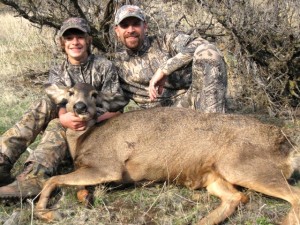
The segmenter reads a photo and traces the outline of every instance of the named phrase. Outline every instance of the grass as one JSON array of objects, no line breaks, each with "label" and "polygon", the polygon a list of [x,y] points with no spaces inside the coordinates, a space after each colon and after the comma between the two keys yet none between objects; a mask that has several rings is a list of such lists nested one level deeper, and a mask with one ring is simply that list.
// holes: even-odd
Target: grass
[{"label": "grass", "polygon": [[9,75],[13,74],[17,75],[23,73],[27,70],[36,71],[44,71],[48,66],[49,60],[51,56],[51,49],[53,49],[55,45],[53,41],[53,34],[50,30],[45,28],[41,29],[38,29],[30,24],[28,21],[19,17],[13,17],[11,13],[1,13],[1,20],[0,47],[1,45],[0,54],[0,58],[1,66],[5,66],[5,71],[2,71],[2,75],[11,76]]},{"label": "grass", "polygon": [[[185,188],[163,184],[142,185],[117,187],[112,185],[102,185],[94,188],[94,194],[95,198],[94,205],[88,208],[78,203],[76,199],[76,189],[71,187],[65,187],[51,200],[51,204],[59,210],[64,216],[62,220],[52,224],[74,224],[78,225],[111,224],[155,224],[171,225],[192,224],[214,209],[220,202],[218,198],[211,196],[204,190],[191,191]],[[1,13],[0,17],[1,23],[0,46],[0,62],[1,78],[0,89],[2,90],[0,104],[0,134],[13,125],[35,99],[39,98],[42,94],[40,80],[45,78],[38,76],[47,72],[54,45],[51,30],[33,28],[26,20],[14,17],[8,13]],[[224,224],[268,225],[276,224],[289,209],[289,204],[283,201],[267,197],[261,194],[247,190],[242,190],[250,199],[248,204],[239,206],[237,210]],[[46,224],[32,216],[32,206],[30,201],[25,201],[0,200],[0,225],[9,219],[13,213],[21,212],[15,223],[22,225],[35,224]],[[299,119],[280,121],[280,125],[284,126],[287,134],[292,134],[294,142],[300,143],[299,137],[300,125]],[[24,153],[15,169],[20,172],[23,162],[26,158],[28,153]],[[278,120],[270,122],[278,124]]]},{"label": "grass", "polygon": [[[48,70],[51,57],[52,54],[51,49],[53,50],[55,45],[52,36],[52,32],[48,29],[38,29],[34,27],[27,21],[18,17],[14,17],[11,13],[0,13],[1,22],[0,43],[0,63],[1,75],[0,90],[2,90],[0,104],[0,134],[2,133],[14,124],[34,100],[41,96],[41,84],[43,79],[44,79],[42,75]],[[35,77],[28,77],[33,75],[31,74],[35,74]]]},{"label": "grass", "polygon": [[[169,185],[161,184],[157,184],[153,186],[141,186],[137,187],[133,186],[124,188],[110,189],[113,187],[101,186],[97,186],[95,193],[95,204],[89,209],[77,203],[74,188],[65,188],[56,197],[57,202],[54,206],[63,216],[62,220],[52,224],[84,224],[88,225],[99,224],[159,224],[170,225],[193,224],[199,219],[215,208],[220,202],[216,197],[210,196],[203,190],[191,191],[185,188]],[[245,189],[245,193],[250,197],[250,202],[245,205],[240,205],[234,215],[222,224],[248,224],[269,225],[278,223],[280,218],[288,212],[290,206],[282,201],[267,197],[257,193],[247,192]],[[47,224],[43,222],[35,219],[31,221],[30,213],[31,208],[29,203],[24,202],[22,212],[21,224],[28,224],[32,222],[35,224]],[[21,206],[20,201],[14,204],[10,202],[8,206],[3,207],[0,211],[1,218],[8,218],[16,209],[20,209]],[[100,189],[101,194],[99,195],[98,189]]]}]

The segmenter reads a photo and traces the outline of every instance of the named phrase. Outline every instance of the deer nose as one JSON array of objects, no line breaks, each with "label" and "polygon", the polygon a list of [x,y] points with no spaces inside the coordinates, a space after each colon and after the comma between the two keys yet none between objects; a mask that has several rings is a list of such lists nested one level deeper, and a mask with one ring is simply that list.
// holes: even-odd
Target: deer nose
[{"label": "deer nose", "polygon": [[85,103],[81,102],[77,102],[73,107],[74,112],[76,112],[78,114],[82,114],[87,112],[87,105]]}]

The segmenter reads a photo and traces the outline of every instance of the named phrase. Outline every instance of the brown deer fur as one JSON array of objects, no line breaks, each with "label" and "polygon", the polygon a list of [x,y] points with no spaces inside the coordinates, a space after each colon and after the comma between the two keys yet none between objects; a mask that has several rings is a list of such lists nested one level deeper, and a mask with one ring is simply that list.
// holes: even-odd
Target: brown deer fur
[{"label": "brown deer fur", "polygon": [[[66,185],[94,185],[109,182],[115,182],[126,183],[146,180],[155,181],[168,181],[194,189],[205,187],[212,194],[220,198],[223,203],[201,220],[197,224],[218,224],[224,220],[233,213],[240,202],[246,202],[248,198],[234,187],[241,186],[287,201],[293,206],[282,224],[299,224],[300,212],[299,198],[300,194],[299,188],[290,186],[286,179],[290,177],[294,170],[293,166],[297,155],[294,148],[282,133],[280,129],[274,126],[263,124],[255,119],[240,115],[212,114],[204,114],[192,110],[180,108],[153,108],[153,109],[137,111],[126,113],[99,124],[92,126],[84,132],[67,131],[67,135],[71,153],[76,167],[75,171],[69,174],[51,177],[45,184],[37,205],[37,216],[51,221],[55,216],[55,211],[45,211],[49,196],[55,187]],[[56,101],[64,98],[68,100],[68,109],[72,111],[74,106],[79,98],[90,108],[94,108],[98,99],[89,96],[95,91],[88,85],[79,84],[71,90],[75,93],[70,97],[66,94],[68,90],[58,92],[58,87],[54,85],[47,88],[48,96]],[[103,97],[103,106],[107,105]],[[60,93],[60,98],[53,93]],[[89,116],[94,119],[94,114]]]}]

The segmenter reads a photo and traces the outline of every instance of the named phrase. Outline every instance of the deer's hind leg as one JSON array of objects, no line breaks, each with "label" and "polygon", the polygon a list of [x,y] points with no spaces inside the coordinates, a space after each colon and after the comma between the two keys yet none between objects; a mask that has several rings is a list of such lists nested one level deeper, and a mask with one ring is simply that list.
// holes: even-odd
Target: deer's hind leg
[{"label": "deer's hind leg", "polygon": [[106,173],[102,171],[100,171],[95,168],[80,168],[75,171],[71,173],[63,175],[55,176],[46,181],[43,188],[38,202],[36,207],[35,214],[40,218],[48,221],[52,221],[60,218],[59,214],[53,211],[46,210],[48,201],[53,190],[58,187],[67,185],[72,186],[81,186],[96,185],[102,183],[117,181],[121,180],[121,173],[114,173],[110,172]]},{"label": "deer's hind leg", "polygon": [[282,224],[287,225],[292,225],[297,224],[295,225],[300,225],[300,190],[298,187],[294,187],[290,186],[288,187],[289,193],[285,196],[287,201],[291,203],[292,207],[289,213],[285,218],[282,223]]},{"label": "deer's hind leg", "polygon": [[290,186],[287,181],[286,177],[289,176],[289,173],[283,171],[290,171],[282,167],[278,167],[279,162],[274,163],[269,161],[262,161],[257,164],[257,158],[253,165],[256,161],[256,165],[263,165],[263,167],[256,166],[260,168],[260,171],[250,164],[249,167],[245,167],[245,164],[239,167],[239,165],[235,166],[235,173],[229,173],[222,171],[223,175],[230,183],[251,189],[253,190],[267,195],[285,200],[290,203],[292,207],[290,212],[284,221],[284,224],[292,224],[294,225],[299,224],[300,212],[300,188]]},{"label": "deer's hind leg", "polygon": [[241,203],[245,203],[249,200],[248,199],[244,194],[235,189],[233,185],[222,178],[217,176],[218,175],[210,175],[211,178],[214,178],[207,184],[206,188],[209,193],[218,197],[221,199],[221,203],[216,209],[211,212],[205,217],[198,222],[198,225],[211,225],[218,224],[223,221],[227,218],[235,211],[237,206]]},{"label": "deer's hind leg", "polygon": [[300,225],[300,189],[297,187],[290,186],[281,173],[278,177],[270,177],[268,181],[262,182],[263,181],[257,182],[257,181],[252,185],[251,185],[253,190],[260,192],[267,195],[282,199],[287,201],[292,205],[291,209],[289,213],[284,219],[282,223],[282,224],[287,225]]}]

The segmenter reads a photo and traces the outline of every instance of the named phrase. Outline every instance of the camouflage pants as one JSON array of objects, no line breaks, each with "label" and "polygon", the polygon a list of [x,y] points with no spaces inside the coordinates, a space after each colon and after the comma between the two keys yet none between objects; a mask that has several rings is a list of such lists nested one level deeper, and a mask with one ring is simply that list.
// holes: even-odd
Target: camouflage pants
[{"label": "camouflage pants", "polygon": [[36,139],[37,135],[44,131],[44,133],[40,142],[35,151],[31,153],[27,161],[36,162],[48,168],[52,168],[55,170],[65,155],[67,147],[65,135],[65,130],[61,125],[57,118],[58,112],[58,108],[50,100],[45,98],[34,103],[30,108],[15,125],[4,133],[1,138],[1,147],[0,151],[7,156],[8,156],[12,163],[16,162],[20,156],[32,142]]},{"label": "camouflage pants", "polygon": [[191,85],[185,94],[178,97],[177,98],[172,105],[177,107],[181,107],[190,108],[203,112],[214,112],[225,113],[226,105],[227,76],[226,65],[223,58],[221,54],[215,46],[211,44],[201,44],[196,50],[194,54],[192,69],[192,81]]},{"label": "camouflage pants", "polygon": [[50,168],[56,171],[58,167],[66,156],[68,147],[66,137],[66,130],[61,124],[58,118],[57,118],[50,121],[44,133],[40,142],[36,149],[31,153],[26,162],[36,162],[46,167],[46,168]]}]

